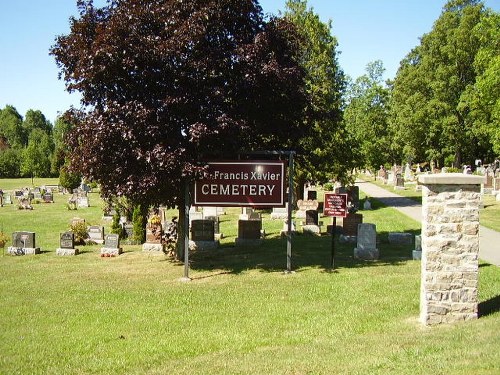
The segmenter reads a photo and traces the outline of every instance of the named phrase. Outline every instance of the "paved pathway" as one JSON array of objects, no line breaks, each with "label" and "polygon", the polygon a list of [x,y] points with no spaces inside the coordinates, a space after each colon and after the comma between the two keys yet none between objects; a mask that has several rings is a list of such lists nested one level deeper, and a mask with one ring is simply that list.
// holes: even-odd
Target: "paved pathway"
[{"label": "paved pathway", "polygon": [[[356,184],[366,194],[372,198],[376,199],[385,205],[393,207],[415,220],[421,222],[422,220],[422,209],[421,205],[411,199],[400,196],[376,185],[365,181],[357,181]],[[479,255],[482,260],[495,265],[500,266],[500,232],[492,230],[483,226],[480,226],[480,248]]]}]

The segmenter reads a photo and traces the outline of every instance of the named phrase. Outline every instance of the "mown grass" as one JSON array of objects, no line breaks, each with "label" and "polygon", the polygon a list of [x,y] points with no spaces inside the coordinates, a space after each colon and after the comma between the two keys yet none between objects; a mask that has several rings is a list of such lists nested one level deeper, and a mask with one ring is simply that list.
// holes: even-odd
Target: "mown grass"
[{"label": "mown grass", "polygon": [[[159,254],[143,253],[139,246],[126,245],[124,254],[115,258],[101,258],[96,247],[85,248],[84,254],[73,257],[58,257],[43,236],[37,237],[47,252],[36,256],[15,257],[4,255],[0,259],[0,374],[442,374],[497,374],[500,370],[500,316],[499,309],[500,272],[498,267],[482,264],[480,270],[480,319],[448,326],[425,328],[418,322],[419,306],[420,262],[410,260],[411,246],[392,247],[385,239],[388,231],[418,231],[420,225],[395,210],[375,205],[373,211],[362,211],[365,222],[374,222],[377,227],[381,259],[374,262],[357,261],[352,258],[353,244],[337,244],[336,272],[330,271],[331,236],[294,235],[292,247],[293,274],[286,274],[286,241],[279,236],[283,221],[269,219],[269,212],[263,212],[267,238],[262,246],[254,248],[235,248],[237,210],[229,208],[222,218],[221,229],[225,236],[218,250],[192,252],[190,259],[190,282],[182,282],[183,265]],[[33,217],[30,227],[37,232],[47,230]],[[54,204],[47,207],[62,215],[64,207]],[[29,216],[18,216],[18,226]],[[32,213],[42,213],[38,205]],[[77,211],[78,216],[92,208]]]}]

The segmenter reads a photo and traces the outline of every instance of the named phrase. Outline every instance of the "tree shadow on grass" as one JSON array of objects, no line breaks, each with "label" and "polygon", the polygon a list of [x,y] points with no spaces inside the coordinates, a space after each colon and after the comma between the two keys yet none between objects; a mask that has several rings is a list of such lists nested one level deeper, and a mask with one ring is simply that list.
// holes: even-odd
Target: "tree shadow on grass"
[{"label": "tree shadow on grass", "polygon": [[478,313],[479,317],[484,317],[500,311],[500,295],[497,295],[497,296],[485,301],[479,303],[478,309]]},{"label": "tree shadow on grass", "polygon": [[[199,250],[190,252],[190,268],[199,271],[207,271],[226,270],[223,272],[237,274],[250,269],[257,269],[266,272],[282,272],[287,270],[287,240],[275,235],[269,238],[264,239],[261,245],[252,247],[238,247],[231,241],[223,244],[216,250]],[[295,234],[292,239],[291,271],[299,272],[303,269],[312,267],[322,269],[326,271],[331,271],[332,239],[330,235],[314,236],[302,234]],[[353,253],[356,243],[339,243],[336,235],[335,248],[335,268],[355,268],[371,266],[392,265],[400,265],[410,259],[408,246],[398,246],[382,243],[379,247],[381,257],[376,261],[366,261],[354,259]]]}]

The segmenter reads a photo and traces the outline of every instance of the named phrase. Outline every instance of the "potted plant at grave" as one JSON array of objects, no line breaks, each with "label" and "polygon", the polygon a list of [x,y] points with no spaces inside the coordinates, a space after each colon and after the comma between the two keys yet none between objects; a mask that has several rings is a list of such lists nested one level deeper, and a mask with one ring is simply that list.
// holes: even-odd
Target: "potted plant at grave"
[{"label": "potted plant at grave", "polygon": [[0,248],[2,248],[3,249],[7,243],[9,239],[9,237],[2,231],[0,231]]}]

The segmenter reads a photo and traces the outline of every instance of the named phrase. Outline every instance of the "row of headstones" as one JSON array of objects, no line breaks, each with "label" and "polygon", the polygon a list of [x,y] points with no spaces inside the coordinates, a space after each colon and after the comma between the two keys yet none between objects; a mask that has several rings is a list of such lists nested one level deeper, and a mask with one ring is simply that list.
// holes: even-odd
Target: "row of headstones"
[{"label": "row of headstones", "polygon": [[[7,250],[8,254],[15,255],[35,255],[41,253],[41,249],[36,246],[36,234],[33,232],[23,232],[14,232],[12,235],[12,246],[9,246]],[[56,254],[61,256],[70,255],[79,255],[79,249],[75,248],[75,238],[73,232],[65,232],[60,234],[60,246],[56,250]],[[108,234],[103,237],[103,246],[101,249],[101,256],[115,256],[122,253],[122,249],[120,246],[120,239],[118,234]]]}]

